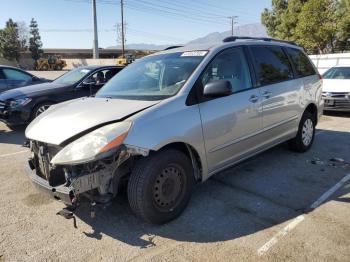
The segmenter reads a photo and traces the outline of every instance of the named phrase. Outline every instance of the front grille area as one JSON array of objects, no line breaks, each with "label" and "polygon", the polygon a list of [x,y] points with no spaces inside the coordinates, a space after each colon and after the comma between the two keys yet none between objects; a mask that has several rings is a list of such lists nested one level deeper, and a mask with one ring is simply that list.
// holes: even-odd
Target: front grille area
[{"label": "front grille area", "polygon": [[323,92],[322,96],[325,98],[335,98],[333,99],[340,98],[345,98],[350,97],[350,93],[348,92]]},{"label": "front grille area", "polygon": [[35,141],[31,141],[31,149],[34,154],[34,162],[36,173],[39,176],[45,179],[49,182],[50,186],[57,186],[65,183],[65,176],[64,171],[61,167],[57,167],[53,168],[50,164],[51,159],[62,149],[60,147],[39,142]]},{"label": "front grille area", "polygon": [[4,110],[5,109],[6,103],[4,101],[0,101],[0,111]]}]

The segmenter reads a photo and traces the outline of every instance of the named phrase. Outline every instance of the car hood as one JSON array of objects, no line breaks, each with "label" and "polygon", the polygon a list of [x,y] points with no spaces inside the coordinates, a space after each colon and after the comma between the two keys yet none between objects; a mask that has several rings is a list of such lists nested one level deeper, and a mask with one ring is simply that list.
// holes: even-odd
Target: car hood
[{"label": "car hood", "polygon": [[85,98],[73,100],[55,105],[50,108],[34,120],[27,128],[25,132],[27,138],[51,144],[58,145],[71,138],[85,131],[93,129],[93,128],[107,123],[124,119],[138,112],[158,103],[160,101],[144,101],[117,99],[95,98],[91,97],[89,98]]},{"label": "car hood", "polygon": [[64,88],[69,87],[69,86],[62,84],[61,84],[47,82],[45,83],[37,84],[13,89],[3,92],[0,96],[0,100],[5,101],[3,100],[12,99],[18,97],[28,96],[30,97],[34,95],[37,95],[46,93],[50,92],[59,88]]},{"label": "car hood", "polygon": [[323,92],[349,92],[350,94],[350,80],[342,79],[323,79]]}]

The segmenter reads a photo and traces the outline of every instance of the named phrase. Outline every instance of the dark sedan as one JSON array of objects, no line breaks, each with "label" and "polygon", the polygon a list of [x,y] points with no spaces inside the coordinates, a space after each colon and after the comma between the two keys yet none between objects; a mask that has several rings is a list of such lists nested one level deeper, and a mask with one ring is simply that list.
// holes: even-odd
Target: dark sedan
[{"label": "dark sedan", "polygon": [[103,85],[124,67],[112,66],[85,66],[70,71],[50,83],[45,83],[13,89],[0,94],[0,121],[6,123],[9,127],[13,127],[26,124],[50,107],[51,105],[65,101],[82,97],[94,95]]},{"label": "dark sedan", "polygon": [[49,80],[41,78],[39,78],[25,71],[18,68],[7,66],[0,65],[0,93],[15,88],[38,84],[46,82],[49,82]]}]

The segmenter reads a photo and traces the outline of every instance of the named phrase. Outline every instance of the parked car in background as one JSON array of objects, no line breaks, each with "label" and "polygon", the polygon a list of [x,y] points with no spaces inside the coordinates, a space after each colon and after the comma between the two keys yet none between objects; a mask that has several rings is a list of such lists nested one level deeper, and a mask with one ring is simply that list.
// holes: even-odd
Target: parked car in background
[{"label": "parked car in background", "polygon": [[0,65],[0,93],[8,90],[16,88],[21,87],[38,84],[46,82],[50,82],[51,81],[43,78],[39,78],[25,71],[18,68],[8,66]]},{"label": "parked car in background", "polygon": [[323,92],[324,106],[324,110],[329,111],[350,111],[350,66],[340,65],[330,69],[323,74]]},{"label": "parked car in background", "polygon": [[9,127],[13,127],[26,124],[49,108],[51,105],[65,101],[77,98],[93,95],[109,80],[124,67],[112,66],[85,66],[69,71],[52,82],[19,88],[6,91],[0,94],[0,120],[6,123]]},{"label": "parked car in background", "polygon": [[179,216],[188,203],[195,183],[204,181],[220,171],[281,143],[288,141],[291,148],[300,153],[310,149],[314,141],[315,127],[322,112],[322,79],[302,48],[292,43],[263,38],[258,39],[230,37],[217,45],[190,46],[166,50],[140,59],[128,66],[103,87],[95,96],[62,103],[54,106],[34,120],[25,131],[33,155],[29,161],[28,176],[38,187],[55,197],[74,207],[84,197],[94,203],[106,204],[116,196],[121,182],[128,182],[127,188],[129,203],[134,213],[151,223],[163,224]]}]

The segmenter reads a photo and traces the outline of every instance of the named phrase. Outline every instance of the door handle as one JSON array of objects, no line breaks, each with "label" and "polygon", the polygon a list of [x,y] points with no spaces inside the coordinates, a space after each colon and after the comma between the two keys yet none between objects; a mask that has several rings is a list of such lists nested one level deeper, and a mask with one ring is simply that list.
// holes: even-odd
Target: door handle
[{"label": "door handle", "polygon": [[266,99],[270,98],[270,97],[272,93],[269,91],[265,91],[262,93],[262,97],[266,98]]},{"label": "door handle", "polygon": [[255,103],[259,100],[259,97],[255,95],[252,95],[249,99],[250,102]]}]

